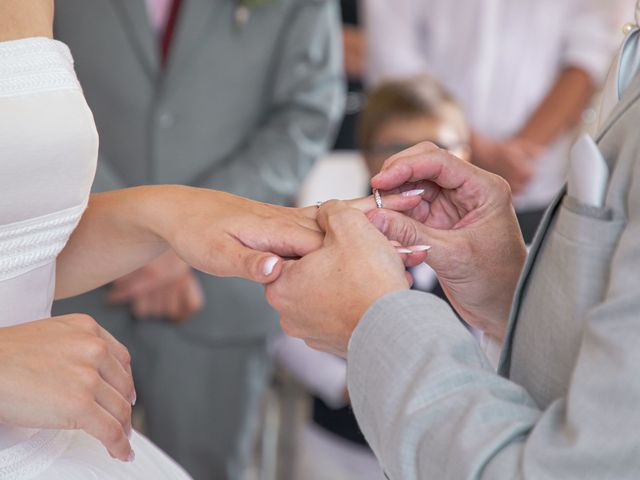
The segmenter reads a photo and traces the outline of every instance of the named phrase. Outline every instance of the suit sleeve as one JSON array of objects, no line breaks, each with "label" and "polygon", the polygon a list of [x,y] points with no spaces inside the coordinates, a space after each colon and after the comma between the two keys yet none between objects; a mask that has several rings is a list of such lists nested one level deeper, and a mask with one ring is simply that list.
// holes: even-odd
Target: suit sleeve
[{"label": "suit sleeve", "polygon": [[302,181],[316,160],[328,150],[342,116],[345,98],[340,23],[335,2],[327,0],[296,1],[282,38],[280,58],[276,62],[272,93],[263,123],[249,135],[246,143],[222,162],[224,166],[206,174],[196,181],[196,185],[226,191],[254,199],[274,203],[283,203],[291,199],[297,193]]},{"label": "suit sleeve", "polygon": [[640,447],[638,442],[640,393],[640,316],[640,169],[636,160],[627,203],[628,222],[621,236],[612,260],[608,290],[604,300],[586,313],[584,334],[576,364],[566,394],[541,411],[522,386],[495,374],[477,343],[456,320],[448,306],[432,296],[415,292],[402,292],[386,295],[370,308],[353,334],[349,352],[349,388],[355,412],[364,433],[391,480],[444,479],[636,479],[640,468]]}]

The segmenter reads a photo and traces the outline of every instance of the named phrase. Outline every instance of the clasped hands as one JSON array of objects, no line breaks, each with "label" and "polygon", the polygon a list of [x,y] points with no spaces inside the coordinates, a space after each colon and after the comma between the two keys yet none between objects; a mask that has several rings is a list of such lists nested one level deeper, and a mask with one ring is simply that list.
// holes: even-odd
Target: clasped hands
[{"label": "clasped hands", "polygon": [[[511,203],[510,189],[506,182],[426,142],[387,159],[382,172],[372,179],[372,186],[382,191],[384,208],[378,209],[371,197],[347,202],[331,201],[318,208],[294,209],[269,205],[210,190],[176,186],[142,187],[94,195],[70,243],[58,258],[56,297],[73,296],[118,278],[170,250],[189,266],[212,275],[242,277],[265,285],[267,299],[280,314],[283,330],[316,348],[345,356],[350,336],[367,309],[384,294],[410,288],[405,266],[426,261],[434,268],[453,306],[466,321],[499,340],[504,334],[511,301],[526,253]],[[0,343],[1,358],[0,423],[35,428],[83,429],[101,441],[113,457],[125,460],[134,458],[127,435],[131,430],[131,404],[136,401],[128,351],[90,317],[78,314],[52,318],[3,328]],[[399,254],[396,246],[415,247]],[[418,246],[432,246],[428,253]]]},{"label": "clasped hands", "polygon": [[[265,286],[268,302],[281,314],[281,325],[287,334],[301,338],[311,347],[345,357],[351,334],[368,308],[387,293],[408,289],[411,284],[404,268],[426,261],[435,271],[451,303],[464,320],[498,340],[503,339],[513,294],[526,257],[526,251],[512,205],[510,188],[503,179],[467,163],[429,143],[425,142],[388,159],[380,173],[372,179],[372,186],[383,191],[384,209],[377,209],[370,198],[348,202],[330,201],[318,208],[317,223],[324,234],[321,247],[298,259],[283,261],[278,279]],[[394,245],[417,246],[412,253],[398,254]],[[432,246],[427,254],[422,245]]]}]

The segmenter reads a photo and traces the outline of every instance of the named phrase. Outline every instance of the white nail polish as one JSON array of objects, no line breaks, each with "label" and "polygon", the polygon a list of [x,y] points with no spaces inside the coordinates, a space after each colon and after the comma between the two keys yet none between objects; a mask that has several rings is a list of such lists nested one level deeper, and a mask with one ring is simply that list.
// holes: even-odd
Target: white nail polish
[{"label": "white nail polish", "polygon": [[269,257],[265,262],[263,266],[263,274],[266,276],[270,276],[279,260],[279,258],[277,257]]},{"label": "white nail polish", "polygon": [[410,254],[415,252],[407,248],[396,248],[396,251],[401,254]]},{"label": "white nail polish", "polygon": [[127,459],[127,462],[133,462],[135,459],[135,453],[132,449]]},{"label": "white nail polish", "polygon": [[411,251],[416,252],[424,252],[428,251],[432,248],[431,246],[423,245],[415,245],[417,246],[412,246],[408,247]]},{"label": "white nail polish", "polygon": [[402,196],[407,197],[412,197],[421,196],[426,191],[423,189],[416,189],[414,190],[406,191],[402,193]]}]

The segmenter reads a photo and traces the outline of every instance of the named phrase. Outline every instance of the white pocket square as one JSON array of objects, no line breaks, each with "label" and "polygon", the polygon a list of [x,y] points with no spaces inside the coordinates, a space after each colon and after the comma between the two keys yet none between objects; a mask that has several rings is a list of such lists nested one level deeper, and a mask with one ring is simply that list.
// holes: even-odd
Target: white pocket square
[{"label": "white pocket square", "polygon": [[568,194],[580,202],[586,205],[599,208],[604,206],[606,192],[609,176],[609,171],[608,166],[598,147],[590,135],[586,134],[579,137],[573,146],[570,153],[570,162],[568,180]]}]

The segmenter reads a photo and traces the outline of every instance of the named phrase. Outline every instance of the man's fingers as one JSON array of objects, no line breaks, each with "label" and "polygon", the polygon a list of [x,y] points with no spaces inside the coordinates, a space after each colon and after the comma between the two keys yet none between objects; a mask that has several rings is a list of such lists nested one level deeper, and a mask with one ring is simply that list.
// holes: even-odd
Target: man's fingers
[{"label": "man's fingers", "polygon": [[128,438],[128,433],[117,419],[103,407],[96,403],[94,407],[87,412],[81,426],[84,431],[98,440],[103,444],[110,454],[113,457],[123,461],[132,461],[135,457]]},{"label": "man's fingers", "polygon": [[410,245],[428,244],[426,239],[421,234],[423,225],[408,217],[400,213],[384,209],[379,209],[369,212],[367,216],[370,222],[383,234],[390,240],[396,241],[405,246]]},{"label": "man's fingers", "polygon": [[407,255],[404,263],[406,267],[414,267],[421,264],[425,262],[427,257],[427,251],[417,251]]},{"label": "man's fingers", "polygon": [[191,275],[186,281],[184,294],[186,302],[186,308],[181,319],[186,320],[203,308],[205,304],[205,297],[201,285],[195,276]]},{"label": "man's fingers", "polygon": [[397,162],[401,160],[407,156],[416,155],[423,155],[435,151],[440,150],[440,147],[431,142],[422,142],[389,157],[384,163],[382,169],[383,171],[389,168]]},{"label": "man's fingers", "polygon": [[138,296],[143,295],[162,286],[162,283],[148,275],[141,272],[133,276],[115,282],[107,296],[109,302],[114,303],[123,303],[131,300]]},{"label": "man's fingers", "polygon": [[[324,233],[319,230],[307,228],[306,227],[285,222],[284,224],[274,224],[269,226],[267,230],[260,235],[253,234],[250,236],[246,235],[233,238],[238,243],[256,251],[270,253],[282,258],[297,258],[302,257],[322,247],[324,238]],[[223,245],[227,254],[235,255],[236,246],[228,247]],[[314,220],[314,224],[318,227]]]},{"label": "man's fingers", "polygon": [[474,175],[478,169],[470,164],[454,156],[443,150],[436,150],[425,154],[410,155],[398,159],[387,168],[374,177],[371,182],[372,187],[382,190],[392,190],[401,186],[406,183],[428,180],[445,189],[456,189],[462,186],[467,179]]},{"label": "man's fingers", "polygon": [[167,314],[170,319],[176,322],[180,322],[183,316],[182,309],[182,290],[175,288],[167,288],[165,293],[167,300]]},{"label": "man's fingers", "polygon": [[364,225],[368,223],[362,212],[351,207],[348,202],[337,200],[331,200],[322,204],[318,214],[318,223],[322,230],[330,236],[335,233],[336,229],[341,230],[345,227],[354,226],[359,224]]},{"label": "man's fingers", "polygon": [[407,281],[409,285],[409,287],[412,287],[414,282],[414,279],[412,275],[409,271],[405,271],[404,274]]},{"label": "man's fingers", "polygon": [[[302,257],[322,247],[324,239],[324,233],[318,229],[318,230],[301,227],[290,226],[286,228],[274,233],[277,240],[272,241],[270,251],[282,257],[286,257],[297,258]],[[318,228],[317,223],[313,222]]]},{"label": "man's fingers", "polygon": [[167,305],[166,298],[163,293],[162,289],[155,289],[146,294],[149,299],[149,303],[150,315],[153,317],[158,317],[165,316],[167,311]]}]

